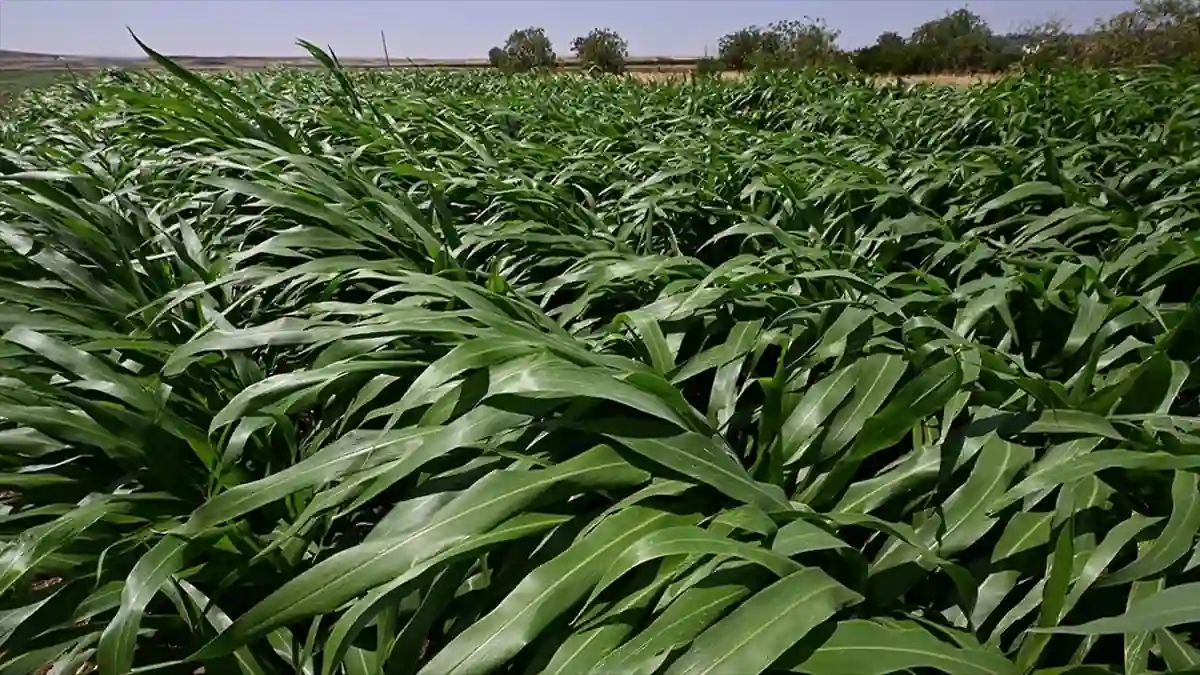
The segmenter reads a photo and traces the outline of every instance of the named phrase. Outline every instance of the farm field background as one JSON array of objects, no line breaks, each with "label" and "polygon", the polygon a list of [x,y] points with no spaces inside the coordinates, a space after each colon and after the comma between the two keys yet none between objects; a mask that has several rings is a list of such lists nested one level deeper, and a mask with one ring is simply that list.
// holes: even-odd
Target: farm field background
[{"label": "farm field background", "polygon": [[959,675],[1185,672],[1199,667],[1200,408],[1196,373],[1200,91],[1191,78],[1160,69],[1032,75],[969,87],[897,86],[837,74],[761,74],[730,81],[343,70],[330,60],[327,70],[196,75],[164,61],[165,73],[112,75],[25,94],[0,119],[0,524],[0,673],[245,673],[480,675],[493,673],[872,674],[937,671]]}]

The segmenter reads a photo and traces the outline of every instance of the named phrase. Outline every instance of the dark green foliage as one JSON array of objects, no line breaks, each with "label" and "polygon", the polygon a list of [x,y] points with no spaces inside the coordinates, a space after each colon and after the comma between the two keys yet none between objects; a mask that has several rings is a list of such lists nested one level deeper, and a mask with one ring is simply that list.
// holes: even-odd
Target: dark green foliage
[{"label": "dark green foliage", "polygon": [[766,30],[756,27],[748,27],[723,36],[718,42],[719,57],[728,69],[739,71],[750,70],[754,65],[755,59],[764,54],[775,54],[780,48],[777,36]]},{"label": "dark green foliage", "polygon": [[1000,44],[982,17],[966,9],[959,9],[939,19],[927,22],[914,30],[908,41],[913,59],[912,68],[918,72],[988,72],[996,69]]},{"label": "dark green foliage", "polygon": [[1083,61],[1094,65],[1129,66],[1156,64],[1194,68],[1200,66],[1200,0],[1137,0],[1134,9],[1120,13],[1108,20],[1100,22],[1090,33],[1080,37],[1080,45],[1076,48]]},{"label": "dark green foliage", "polygon": [[1200,0],[1138,0],[1134,8],[1102,21],[1083,33],[1073,34],[1060,23],[1051,21],[1009,35],[996,35],[979,16],[963,8],[918,27],[907,40],[894,33],[885,33],[872,45],[854,52],[853,62],[863,72],[875,74],[891,73],[900,75],[951,72],[996,72],[1018,66],[1027,69],[1046,69],[1088,66],[1100,68],[1137,66],[1155,64],[1186,68],[1200,66]]},{"label": "dark green foliage", "polygon": [[531,27],[512,31],[502,48],[494,48],[489,51],[489,60],[492,65],[512,72],[526,72],[534,70],[545,70],[554,69],[557,57],[543,28]]},{"label": "dark green foliage", "polygon": [[862,72],[872,74],[889,74],[904,75],[915,74],[917,65],[914,60],[910,49],[904,38],[895,32],[885,32],[879,36],[875,44],[857,51],[853,56],[853,63]]},{"label": "dark green foliage", "polygon": [[984,20],[978,15],[965,9],[960,9],[921,25],[906,39],[893,32],[882,34],[875,44],[854,53],[853,62],[863,72],[877,74],[979,73],[1000,71],[1017,62],[1021,54],[1020,46],[1007,38],[994,35]]},{"label": "dark green foliage", "polygon": [[507,59],[507,55],[504,49],[498,46],[490,48],[488,55],[489,63],[493,68],[505,69]]},{"label": "dark green foliage", "polygon": [[764,69],[799,69],[832,65],[839,60],[839,52],[836,45],[838,32],[829,28],[820,20],[807,20],[801,21],[788,20],[773,23],[764,28],[754,26],[742,29],[721,38],[718,44],[719,56],[729,70]]},{"label": "dark green foliage", "polygon": [[572,43],[572,49],[578,58],[581,66],[586,70],[617,74],[624,73],[626,66],[626,60],[628,56],[628,44],[619,34],[609,29],[597,29],[592,30],[585,36],[575,38]]}]

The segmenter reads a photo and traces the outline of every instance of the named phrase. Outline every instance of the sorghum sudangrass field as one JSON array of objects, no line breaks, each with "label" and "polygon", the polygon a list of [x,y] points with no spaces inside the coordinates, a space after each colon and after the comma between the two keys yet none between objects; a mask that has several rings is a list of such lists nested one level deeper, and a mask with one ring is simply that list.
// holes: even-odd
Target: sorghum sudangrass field
[{"label": "sorghum sudangrass field", "polygon": [[728,82],[346,71],[231,75],[147,74],[28,93],[0,121],[0,489],[4,490],[0,560],[0,675],[48,672],[357,675],[691,675],[948,673],[954,675],[1182,672],[1200,666],[1200,410],[1197,405],[1200,85],[1165,71],[1015,77],[973,88],[880,86],[840,75],[769,75]]}]

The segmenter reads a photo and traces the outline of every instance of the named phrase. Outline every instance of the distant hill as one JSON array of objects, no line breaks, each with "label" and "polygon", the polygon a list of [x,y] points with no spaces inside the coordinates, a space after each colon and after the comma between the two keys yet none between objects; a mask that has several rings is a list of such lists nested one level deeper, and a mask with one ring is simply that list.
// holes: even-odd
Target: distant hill
[{"label": "distant hill", "polygon": [[50,54],[28,52],[0,49],[0,58],[57,58],[56,55]]},{"label": "distant hill", "polygon": [[58,56],[50,54],[36,53],[0,49],[0,61],[12,61],[16,60],[25,62],[32,61],[52,61],[57,60]]},{"label": "distant hill", "polygon": [[61,55],[11,50],[0,50],[0,70],[33,70],[62,69],[64,63],[86,69],[91,69],[132,64],[140,62],[142,58],[102,57]]}]

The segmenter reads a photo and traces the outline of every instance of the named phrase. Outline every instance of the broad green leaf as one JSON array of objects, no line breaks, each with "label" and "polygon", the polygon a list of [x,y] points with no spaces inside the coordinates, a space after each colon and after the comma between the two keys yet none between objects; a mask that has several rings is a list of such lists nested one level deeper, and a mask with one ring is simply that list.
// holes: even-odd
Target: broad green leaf
[{"label": "broad green leaf", "polygon": [[345,549],[285,583],[276,591],[236,619],[226,631],[197,654],[198,658],[224,653],[270,629],[300,618],[330,611],[362,593],[385,583],[424,560],[437,555],[466,538],[482,534],[527,506],[556,484],[570,480],[587,482],[597,486],[629,486],[645,481],[645,474],[631,467],[606,446],[598,446],[572,460],[541,471],[515,471],[497,472],[478,482],[435,513],[430,521],[414,529]]},{"label": "broad green leaf", "polygon": [[[1073,521],[1068,519],[1059,530],[1056,545],[1052,554],[1047,561],[1046,574],[1046,581],[1042,594],[1042,604],[1036,623],[1040,627],[1049,627],[1056,626],[1065,614],[1068,587],[1072,578],[1075,554]],[[1017,666],[1026,673],[1037,665],[1051,636],[1043,634],[1034,634],[1022,641],[1017,657]]]},{"label": "broad green leaf", "polygon": [[392,469],[395,481],[417,469],[426,462],[463,444],[470,444],[507,429],[528,418],[482,406],[461,417],[446,427],[416,427],[395,431],[353,431],[300,462],[257,481],[242,484],[218,495],[194,511],[189,519],[179,530],[179,534],[192,535],[230,519],[238,517],[302,489],[314,487],[335,479],[351,470],[363,471],[388,460],[398,460],[398,466]]},{"label": "broad green leaf", "polygon": [[1065,434],[1084,434],[1095,435],[1116,440],[1124,440],[1124,436],[1118,431],[1103,417],[1095,414],[1074,410],[1065,410],[1053,409],[1044,411],[1036,420],[1021,430],[1026,433]]},{"label": "broad green leaf", "polygon": [[1018,553],[1041,546],[1049,541],[1051,534],[1051,523],[1055,514],[1051,512],[1022,512],[1014,515],[1007,525],[992,553],[991,561],[995,563]]},{"label": "broad green leaf", "polygon": [[1158,629],[1153,631],[1153,636],[1158,649],[1167,665],[1173,671],[1182,671],[1196,668],[1200,668],[1200,650],[1190,644],[1181,635],[1166,629]]},{"label": "broad green leaf", "polygon": [[832,636],[818,647],[814,653],[791,670],[812,675],[838,675],[851,672],[861,675],[883,675],[920,668],[928,668],[952,675],[1001,675],[1018,673],[1017,668],[999,653],[983,648],[961,648],[937,638],[913,622],[880,622],[861,620],[847,620],[839,623]]},{"label": "broad green leaf", "polygon": [[856,362],[855,384],[852,395],[827,426],[824,438],[820,446],[820,454],[822,458],[832,457],[852,442],[867,422],[885,402],[907,368],[907,364],[901,357],[893,355],[875,355]]},{"label": "broad green leaf", "polygon": [[596,675],[612,672],[626,672],[656,655],[687,644],[727,612],[729,608],[754,592],[760,579],[756,572],[762,573],[761,569],[744,563],[741,568],[730,569],[734,574],[716,575],[706,583],[696,584],[681,593],[644,629],[593,667],[590,672]]},{"label": "broad green leaf", "polygon": [[452,673],[463,675],[489,672],[512,657],[554,619],[583,598],[589,588],[595,584],[612,559],[632,543],[656,530],[682,523],[686,518],[641,507],[634,507],[608,518],[584,538],[565,552],[532,571],[497,607],[454,639],[420,670],[421,675]]},{"label": "broad green leaf", "polygon": [[1200,529],[1200,491],[1197,474],[1176,470],[1172,484],[1172,512],[1162,532],[1149,547],[1130,564],[1101,579],[1099,583],[1101,587],[1121,584],[1142,579],[1162,571],[1184,556],[1192,547],[1197,533]]},{"label": "broad green leaf", "polygon": [[800,461],[807,446],[805,442],[813,436],[822,424],[834,411],[849,394],[855,383],[855,378],[859,370],[858,366],[849,366],[836,371],[809,388],[803,397],[784,421],[781,432],[785,465]]},{"label": "broad green leaf", "polygon": [[771,550],[783,556],[792,556],[811,551],[824,550],[849,547],[846,543],[837,537],[818,526],[803,519],[797,519],[779,529],[771,545]]},{"label": "broad green leaf", "polygon": [[936,446],[927,446],[913,453],[900,465],[875,477],[854,483],[848,487],[833,511],[868,513],[876,509],[889,499],[902,494],[908,489],[923,480],[936,478],[941,464],[941,453]]},{"label": "broad green leaf", "polygon": [[691,433],[665,438],[637,438],[624,435],[618,430],[603,432],[609,437],[636,452],[651,461],[676,471],[682,476],[710,486],[729,497],[750,504],[755,504],[766,510],[791,509],[784,495],[778,487],[753,480],[734,458],[713,441],[698,434]]},{"label": "broad green leaf", "polygon": [[971,213],[968,217],[977,220],[990,212],[1033,197],[1052,197],[1062,195],[1062,189],[1054,184],[1038,181],[1030,181],[1014,187],[1003,195],[987,202]]},{"label": "broad green leaf", "polygon": [[860,461],[897,442],[918,423],[944,406],[959,388],[962,380],[962,371],[956,358],[949,358],[931,366],[901,388],[881,411],[867,420],[865,431],[858,436],[846,457],[846,461]]},{"label": "broad green leaf", "polygon": [[1120,523],[1109,531],[1101,542],[1090,554],[1074,580],[1064,608],[1068,612],[1076,605],[1083,595],[1101,576],[1106,569],[1120,553],[1141,531],[1157,522],[1158,518],[1149,518],[1135,514],[1134,516]]},{"label": "broad green leaf", "polygon": [[765,670],[779,657],[812,630],[827,620],[843,607],[862,601],[861,596],[839,584],[820,570],[810,568],[798,571],[762,590],[696,638],[690,649],[667,669],[669,675],[698,675],[710,673],[743,673],[755,675]]},{"label": "broad green leaf", "polygon": [[1079,625],[1065,626],[1054,629],[1038,629],[1038,631],[1080,635],[1145,632],[1200,621],[1200,582],[1166,588],[1131,603],[1125,613],[1111,617],[1099,619]]},{"label": "broad green leaf", "polygon": [[[1126,673],[1146,673],[1149,669],[1150,648],[1152,643],[1152,632],[1147,632],[1129,633],[1125,634],[1124,664]],[[1127,601],[1127,609],[1141,599],[1148,597],[1161,590],[1163,586],[1163,579],[1158,579],[1151,581],[1140,581],[1132,583]]]},{"label": "broad green leaf", "polygon": [[[1013,476],[1030,462],[1034,453],[1031,449],[1005,441],[993,434],[988,437],[966,482],[949,496],[941,510],[942,516],[932,519],[918,530],[918,536],[927,548],[938,550],[942,556],[963,550],[974,544],[995,525],[998,519],[989,514],[989,509],[1004,493]],[[897,540],[892,547],[886,548],[871,568],[876,573],[915,558],[918,551]]]},{"label": "broad green leaf", "polygon": [[133,663],[140,620],[148,604],[173,574],[177,573],[184,565],[184,552],[187,542],[175,536],[166,536],[158,541],[151,550],[141,557],[131,571],[122,593],[121,602],[116,614],[105,627],[100,637],[95,657],[101,673],[128,673]]},{"label": "broad green leaf", "polygon": [[675,555],[713,555],[738,558],[761,565],[781,577],[799,570],[800,566],[783,555],[754,545],[741,543],[695,526],[679,526],[656,530],[633,542],[614,559],[599,582],[595,586],[588,601],[589,605],[605,589],[627,572],[648,561]]},{"label": "broad green leaf", "polygon": [[23,531],[17,540],[0,552],[0,593],[7,592],[31,571],[36,570],[40,563],[57,550],[67,545],[107,515],[120,513],[126,507],[106,497],[102,496],[97,498],[90,498],[62,516],[46,524]]},{"label": "broad green leaf", "polygon": [[1200,465],[1200,458],[1178,456],[1163,452],[1140,452],[1124,450],[1097,450],[1060,463],[1036,470],[1006,493],[1003,498],[991,507],[993,511],[998,511],[1018,501],[1043,490],[1091,476],[1103,470],[1117,468],[1155,470],[1186,470]]},{"label": "broad green leaf", "polygon": [[704,431],[707,424],[695,415],[684,417],[666,402],[639,388],[621,381],[611,374],[596,368],[578,368],[565,363],[548,362],[533,368],[524,368],[494,375],[488,387],[488,395],[514,394],[537,398],[574,398],[584,396],[612,401],[676,425],[683,431]]},{"label": "broad green leaf", "polygon": [[344,612],[332,629],[324,646],[323,672],[332,672],[337,662],[346,658],[353,649],[350,643],[380,611],[385,611],[385,605],[396,593],[435,567],[451,562],[456,558],[494,545],[545,531],[567,521],[568,517],[529,513],[516,516],[487,533],[468,538],[461,543],[410,568],[386,583],[375,588]]}]

